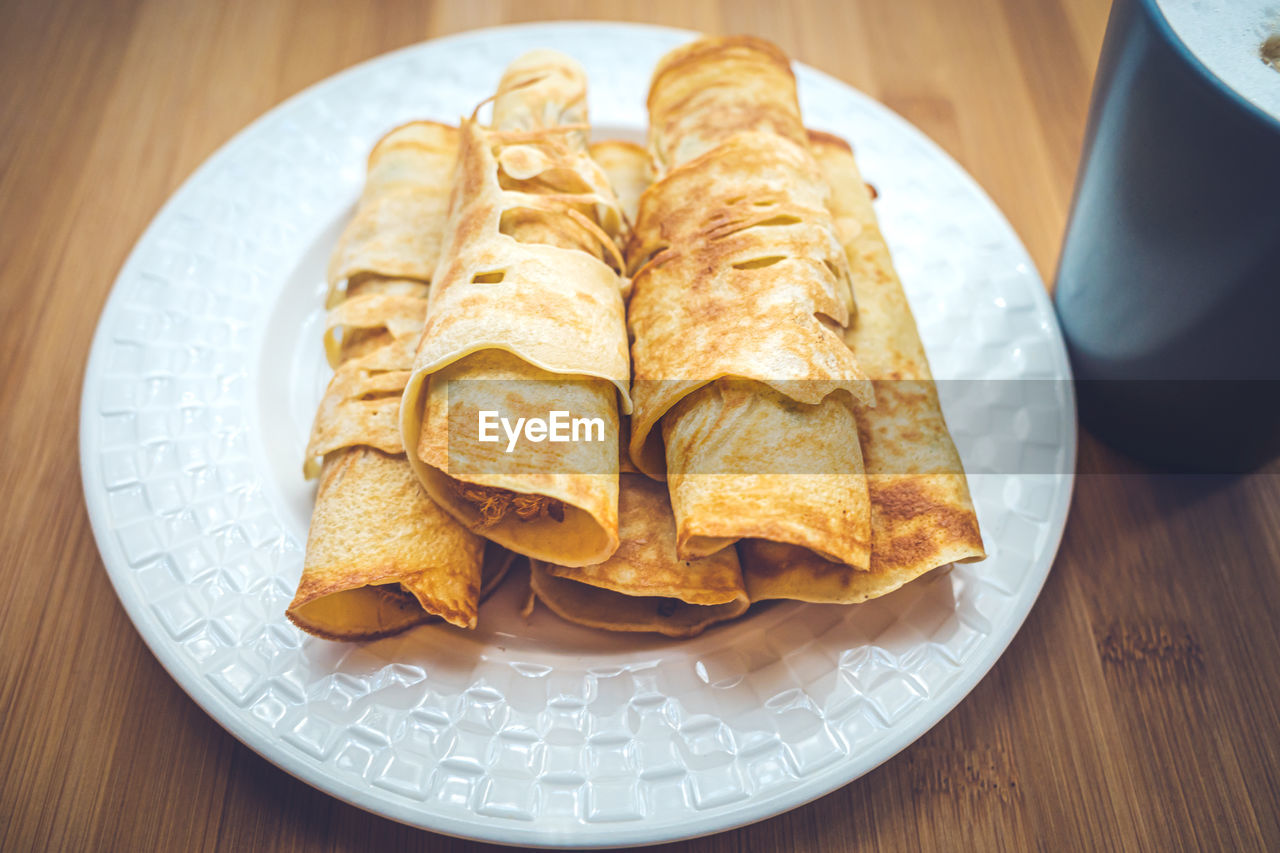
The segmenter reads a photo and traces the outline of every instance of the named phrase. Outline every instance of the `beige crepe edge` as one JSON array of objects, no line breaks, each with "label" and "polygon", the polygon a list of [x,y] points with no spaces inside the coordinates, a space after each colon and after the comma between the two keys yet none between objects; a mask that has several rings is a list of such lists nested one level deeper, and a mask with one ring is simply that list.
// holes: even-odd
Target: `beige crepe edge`
[{"label": "beige crepe edge", "polygon": [[[302,603],[291,603],[285,616],[296,626],[307,633],[325,640],[344,642],[377,640],[400,633],[418,625],[448,621],[440,615],[426,609],[426,605],[413,591],[399,592],[378,588],[379,584],[397,583],[402,573],[394,569],[385,574],[368,579],[362,586],[335,588],[330,591],[318,591]],[[485,548],[479,602],[486,600],[501,583],[515,562],[517,555],[495,546]],[[363,608],[373,608],[383,614],[364,622],[377,622],[380,626],[376,631],[334,631],[331,626],[342,620],[361,622],[350,618],[351,611]],[[342,616],[317,617],[316,613],[326,614],[329,608],[340,608]]]},{"label": "beige crepe edge", "polygon": [[[750,608],[750,602],[745,595],[726,603],[714,605],[694,605],[672,598],[648,596],[630,596],[604,588],[589,585],[551,574],[540,561],[530,561],[530,584],[535,597],[562,619],[583,626],[619,632],[652,632],[679,639],[695,637],[713,624],[738,618]],[[663,608],[670,610],[670,615],[660,615]]]}]

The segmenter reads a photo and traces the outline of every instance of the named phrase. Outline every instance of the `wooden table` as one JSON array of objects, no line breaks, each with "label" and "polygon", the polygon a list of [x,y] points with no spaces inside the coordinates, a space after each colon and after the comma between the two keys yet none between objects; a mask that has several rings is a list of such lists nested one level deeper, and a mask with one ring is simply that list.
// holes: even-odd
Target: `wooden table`
[{"label": "wooden table", "polygon": [[[352,63],[413,42],[474,27],[547,18],[614,18],[771,37],[791,54],[879,98],[939,142],[975,176],[1010,218],[1047,280],[1052,278],[1107,12],[1107,0],[944,0],[703,4],[687,0],[355,4],[298,0],[52,2],[3,0],[0,31],[0,316],[2,596],[0,604],[0,850],[479,849],[474,845],[413,830],[342,804],[289,777],[233,739],[191,702],[146,649],[112,592],[89,530],[78,470],[77,423],[83,365],[100,308],[125,255],[162,202],[197,165],[242,126],[286,97]],[[1151,474],[1083,435],[1081,467],[1098,473],[1080,478],[1064,543],[1041,599],[1007,653],[970,696],[938,726],[886,765],[816,803],[755,826],[666,849],[725,850],[1132,848],[1280,849],[1280,476],[1178,478]]]}]

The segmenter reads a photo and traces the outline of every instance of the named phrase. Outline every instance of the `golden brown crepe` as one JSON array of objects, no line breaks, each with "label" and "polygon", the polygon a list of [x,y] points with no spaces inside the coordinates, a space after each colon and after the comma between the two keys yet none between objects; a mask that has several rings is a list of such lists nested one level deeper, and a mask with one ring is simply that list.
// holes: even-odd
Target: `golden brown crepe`
[{"label": "golden brown crepe", "polygon": [[399,432],[399,396],[408,377],[414,341],[421,330],[426,311],[427,285],[420,282],[365,276],[328,313],[324,338],[327,357],[335,372],[317,410],[307,450],[303,473],[310,479],[317,477],[324,459],[343,447],[368,446],[393,455],[405,452]]},{"label": "golden brown crepe", "polygon": [[[482,586],[495,584],[510,559],[496,548],[485,561],[485,542],[458,524],[425,495],[412,472],[400,439],[398,406],[427,308],[427,284],[421,280],[395,278],[405,267],[374,252],[365,252],[358,276],[333,291],[336,303],[330,310],[325,335],[326,350],[335,372],[318,409],[307,451],[306,474],[321,477],[309,531],[302,578],[287,616],[305,631],[332,639],[368,639],[393,633],[436,616],[463,627],[474,627]],[[457,138],[454,128],[420,122],[395,131],[378,144],[370,161],[371,184],[398,185],[387,173],[413,174],[417,193],[439,198],[439,186],[448,185]],[[349,228],[347,234],[363,234],[360,240],[340,243],[335,258],[354,245],[378,246],[384,231],[375,228],[368,233]],[[369,224],[366,207],[382,205],[380,194],[367,189],[355,219]],[[438,219],[434,234],[416,235],[414,245],[421,251],[434,252],[442,222]],[[349,275],[353,268],[336,262],[332,269],[335,276]],[[388,226],[391,238],[404,235]]]},{"label": "golden brown crepe", "polygon": [[429,282],[438,261],[440,243],[447,214],[451,174],[456,160],[457,128],[429,121],[415,121],[394,129],[380,140],[369,155],[366,181],[357,211],[344,230],[332,254],[328,270],[329,293],[326,308],[338,303],[347,283],[367,274]]},{"label": "golden brown crepe", "polygon": [[338,451],[325,463],[310,527],[302,580],[286,615],[297,625],[312,634],[334,640],[365,640],[386,636],[440,616],[454,625],[474,628],[477,604],[501,579],[514,555],[470,533],[430,501],[412,473],[403,454],[390,455],[369,447],[357,446]]},{"label": "golden brown crepe", "polygon": [[616,195],[628,222],[634,224],[638,210],[640,197],[651,182],[651,169],[647,150],[639,144],[617,140],[605,140],[590,144],[591,157],[600,165]]},{"label": "golden brown crepe", "polygon": [[[535,51],[515,61],[505,72],[494,105],[494,128],[484,129],[474,120],[462,122],[458,172],[441,259],[433,284],[428,315],[403,401],[401,429],[415,472],[433,499],[469,528],[517,552],[566,565],[584,565],[604,559],[617,548],[618,409],[629,412],[627,340],[621,289],[621,242],[627,231],[617,198],[586,147],[586,80],[580,65],[554,51]],[[600,441],[521,443],[513,454],[506,440],[483,442],[479,434],[479,412],[496,411],[514,423],[518,417],[546,419],[555,410],[571,412],[572,417],[600,421]]]},{"label": "golden brown crepe", "polygon": [[848,143],[828,134],[812,133],[811,145],[833,191],[829,203],[849,257],[858,296],[859,317],[845,337],[876,386],[877,407],[860,411],[858,421],[870,491],[872,528],[871,571],[862,573],[818,558],[809,551],[773,542],[743,541],[738,544],[750,599],[793,598],[809,601],[853,603],[884,595],[938,566],[981,559],[986,555],[962,465],[946,426],[918,331],[875,215],[870,194],[859,173]]},{"label": "golden brown crepe", "polygon": [[531,585],[536,596],[561,617],[580,624],[617,631],[652,631],[675,637],[690,637],[712,624],[739,616],[749,607],[736,552],[729,547],[707,557],[684,560],[677,556],[675,523],[665,486],[638,473],[621,474],[619,508],[621,544],[615,553],[602,563],[575,568],[531,561]]},{"label": "golden brown crepe", "polygon": [[705,37],[671,51],[659,61],[652,78],[647,104],[650,118],[650,149],[660,173],[665,173],[713,148],[718,142],[742,132],[755,132],[779,137],[803,148],[809,139],[800,119],[794,79],[787,54],[769,41],[749,36]]},{"label": "golden brown crepe", "polygon": [[870,561],[870,508],[853,412],[874,404],[874,394],[841,332],[855,314],[849,268],[826,203],[828,189],[808,147],[789,61],[776,47],[757,38],[706,38],[671,52],[658,64],[649,93],[650,149],[660,179],[643,194],[629,255],[633,277],[627,320],[633,337],[634,400],[630,455],[642,472],[669,481],[681,557],[704,556],[745,537],[789,542],[865,571]]},{"label": "golden brown crepe", "polygon": [[[619,202],[630,234],[636,220],[640,197],[651,182],[651,169],[648,151],[642,146],[634,143],[616,140],[607,140],[591,144],[590,151],[592,157],[603,171]],[[621,436],[621,457],[622,471],[631,468],[627,451],[628,436]],[[624,300],[630,297],[630,277],[623,276],[622,291]]]}]

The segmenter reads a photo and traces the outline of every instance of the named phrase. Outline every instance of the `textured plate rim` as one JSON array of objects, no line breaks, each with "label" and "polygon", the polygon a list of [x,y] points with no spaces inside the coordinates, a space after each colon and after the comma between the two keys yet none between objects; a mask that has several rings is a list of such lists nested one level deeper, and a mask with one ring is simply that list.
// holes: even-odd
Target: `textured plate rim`
[{"label": "textured plate rim", "polygon": [[870,103],[954,170],[955,176],[988,205],[997,222],[1008,231],[1018,255],[1041,286],[1031,289],[1037,316],[1049,319],[1045,331],[1053,347],[1055,366],[1066,380],[1065,471],[1054,475],[1067,481],[1055,490],[1047,522],[1051,535],[1028,568],[1028,581],[1014,598],[1014,616],[995,626],[979,655],[911,720],[893,726],[883,740],[857,758],[837,762],[780,794],[744,801],[734,812],[695,818],[680,824],[678,829],[647,830],[642,820],[636,826],[591,828],[565,834],[538,829],[536,823],[520,829],[478,816],[462,819],[436,814],[424,821],[424,813],[378,795],[370,786],[360,787],[320,773],[249,724],[239,709],[186,666],[154,620],[144,617],[146,603],[121,581],[121,566],[128,562],[110,534],[111,527],[102,478],[89,461],[99,430],[90,412],[93,379],[103,372],[109,324],[124,300],[118,285],[137,265],[141,247],[154,239],[157,226],[247,136],[292,105],[315,95],[316,91],[375,64],[437,44],[541,30],[640,30],[687,39],[700,34],[690,30],[629,22],[576,20],[539,22],[474,29],[409,45],[362,61],[314,83],[265,112],[218,147],[183,182],[152,217],[117,274],[100,315],[82,379],[79,446],[82,487],[93,534],[109,578],[131,622],[167,673],[207,715],[257,754],[303,782],[349,804],[402,823],[449,836],[515,846],[555,848],[611,848],[685,840],[745,826],[787,812],[841,788],[876,768],[924,735],[973,690],[1003,654],[1029,614],[1047,578],[1062,540],[1074,489],[1078,439],[1075,395],[1061,331],[1039,273],[1012,225],[971,175],[926,135],[891,109],[839,79],[797,61],[793,65]]}]

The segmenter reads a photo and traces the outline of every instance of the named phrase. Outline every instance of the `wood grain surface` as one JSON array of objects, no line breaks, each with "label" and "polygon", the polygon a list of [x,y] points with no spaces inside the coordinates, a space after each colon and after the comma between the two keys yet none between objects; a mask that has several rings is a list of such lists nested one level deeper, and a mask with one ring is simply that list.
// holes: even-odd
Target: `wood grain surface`
[{"label": "wood grain surface", "polygon": [[[291,94],[351,64],[410,43],[479,26],[541,19],[610,18],[768,36],[791,54],[877,97],[926,132],[970,171],[1006,213],[1047,279],[1051,279],[1070,197],[1092,77],[1109,9],[1106,0],[866,0],[858,2],[587,2],[350,3],[303,0],[4,2],[0,3],[0,405],[0,561],[0,850],[478,850],[481,846],[413,830],[340,803],[291,778],[237,742],[187,698],[146,649],[113,593],[92,538],[81,493],[77,448],[79,393],[88,346],[102,304],[127,252],[165,199],[202,160],[247,123]],[[911,849],[1280,849],[1280,476],[1274,472],[1238,478],[1182,478],[1150,473],[1083,435],[1081,468],[1095,472],[1079,479],[1065,539],[1042,597],[1007,653],[968,698],[939,725],[886,765],[815,803],[755,826],[666,848],[672,851]]]}]

